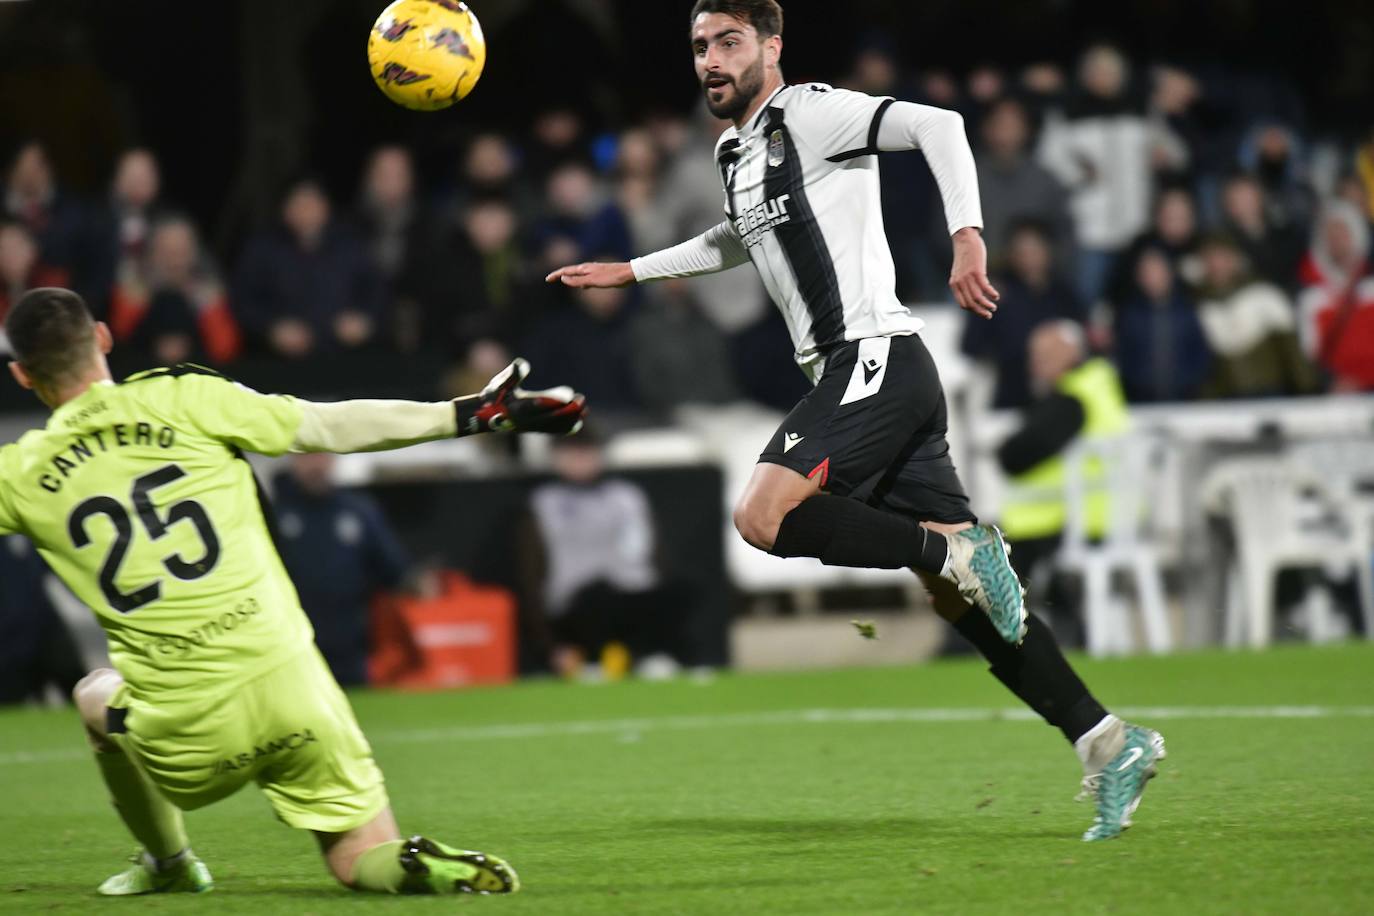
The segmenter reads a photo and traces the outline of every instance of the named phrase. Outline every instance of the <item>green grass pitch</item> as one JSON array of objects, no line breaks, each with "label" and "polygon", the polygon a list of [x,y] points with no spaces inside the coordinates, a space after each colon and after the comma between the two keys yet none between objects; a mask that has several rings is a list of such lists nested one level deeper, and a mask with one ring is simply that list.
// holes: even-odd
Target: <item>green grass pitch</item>
[{"label": "green grass pitch", "polygon": [[975,663],[590,686],[539,684],[433,695],[357,694],[353,701],[384,769],[403,829],[507,856],[521,872],[526,890],[510,899],[388,898],[352,895],[329,882],[310,839],[279,825],[254,789],[187,817],[194,844],[218,880],[213,896],[102,902],[92,889],[133,850],[105,799],[72,713],[23,710],[0,714],[0,911],[22,913],[136,913],[294,914],[359,911],[577,914],[1180,913],[1374,913],[1374,647],[1285,648],[1261,654],[1196,654],[1080,664],[1100,698],[1163,730],[1170,754],[1127,835],[1103,844],[1082,844],[1091,806],[1073,801],[1079,774],[1076,758],[1055,730],[1013,714],[1012,697]]}]

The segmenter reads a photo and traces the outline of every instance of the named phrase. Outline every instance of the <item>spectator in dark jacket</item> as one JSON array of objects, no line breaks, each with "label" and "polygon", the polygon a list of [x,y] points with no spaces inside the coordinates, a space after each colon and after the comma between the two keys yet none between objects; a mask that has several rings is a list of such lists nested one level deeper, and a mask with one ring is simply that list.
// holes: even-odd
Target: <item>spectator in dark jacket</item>
[{"label": "spectator in dark jacket", "polygon": [[372,340],[382,316],[384,303],[382,283],[364,248],[353,235],[331,221],[329,200],[319,183],[305,179],[291,186],[282,203],[282,226],[251,239],[239,263],[232,301],[236,314],[257,345],[272,353],[297,360],[313,353],[357,349]]},{"label": "spectator in dark jacket", "polygon": [[1120,259],[1107,296],[1115,306],[1134,294],[1135,266],[1141,254],[1147,250],[1159,251],[1169,258],[1173,270],[1184,283],[1194,287],[1202,280],[1202,264],[1198,249],[1200,233],[1196,202],[1189,191],[1182,187],[1171,187],[1161,192],[1154,204],[1150,229],[1135,239]]},{"label": "spectator in dark jacket", "polygon": [[556,242],[571,242],[581,257],[600,251],[609,257],[627,261],[634,254],[628,222],[617,205],[606,197],[590,167],[579,160],[556,166],[547,183],[547,195],[551,213],[535,227],[535,239],[541,250]]},{"label": "spectator in dark jacket", "polygon": [[[881,196],[885,233],[892,252],[899,296],[905,301],[926,301],[943,299],[947,293],[946,272],[939,268],[937,258],[941,256],[948,260],[952,255],[933,177],[919,151],[886,152],[882,158]],[[919,96],[915,88],[902,84],[902,65],[897,57],[894,43],[886,35],[870,35],[858,52],[844,87],[874,95],[908,99]],[[714,155],[707,160],[714,168]]]},{"label": "spectator in dark jacket", "polygon": [[1304,239],[1296,227],[1277,224],[1266,211],[1263,188],[1255,178],[1247,174],[1238,174],[1228,179],[1224,186],[1222,195],[1223,227],[1237,242],[1256,276],[1291,292],[1295,286],[1299,267],[1303,254]]},{"label": "spectator in dark jacket", "polygon": [[651,409],[666,411],[687,404],[725,404],[739,399],[739,390],[734,377],[729,344],[723,333],[705,316],[689,283],[683,280],[669,280],[646,289],[644,305],[630,323],[631,354],[640,400]]},{"label": "spectator in dark jacket", "polygon": [[366,684],[370,602],[378,590],[398,587],[408,570],[409,559],[377,505],[365,494],[338,489],[333,481],[334,456],[326,454],[294,455],[289,472],[275,479],[275,502],[280,529],[283,559],[315,631],[316,642],[339,683],[345,686]]},{"label": "spectator in dark jacket", "polygon": [[1198,318],[1196,304],[1178,278],[1166,252],[1148,247],[1136,260],[1134,292],[1116,312],[1115,358],[1128,399],[1134,403],[1187,400],[1194,397],[1210,371],[1211,353]]},{"label": "spectator in dark jacket", "polygon": [[91,265],[88,300],[97,314],[108,316],[116,286],[139,282],[139,273],[146,264],[146,252],[153,224],[158,218],[161,178],[157,159],[149,149],[137,148],[125,151],[116,164],[108,201],[92,215],[90,235]]},{"label": "spectator in dark jacket", "polygon": [[1056,319],[1085,320],[1085,308],[1072,287],[1056,275],[1049,231],[1040,222],[1024,221],[1010,232],[1008,272],[997,281],[1001,295],[997,320],[989,321],[968,315],[961,349],[975,359],[990,361],[996,367],[997,381],[993,406],[999,408],[1021,408],[1031,401],[1027,361],[1028,343],[1032,330],[1039,324]]},{"label": "spectator in dark jacket", "polygon": [[533,181],[541,183],[550,178],[561,166],[574,161],[583,162],[589,154],[585,123],[577,107],[572,105],[556,103],[547,107],[535,116],[524,152],[524,169]]},{"label": "spectator in dark jacket", "polygon": [[1058,264],[1067,265],[1073,244],[1073,228],[1067,209],[1068,193],[1052,174],[1027,155],[1032,127],[1024,106],[1015,99],[1005,98],[991,106],[980,127],[981,142],[976,156],[984,219],[983,235],[987,245],[990,267],[1002,269],[1008,256],[1011,231],[1018,222],[1030,219],[1040,221],[1051,230]]},{"label": "spectator in dark jacket", "polygon": [[599,412],[632,411],[642,407],[637,395],[630,351],[630,308],[634,290],[625,288],[581,289],[573,291],[575,306],[552,312],[535,326],[521,350],[535,368],[537,385],[560,383],[570,385],[587,396],[588,402],[597,404]]},{"label": "spectator in dark jacket", "polygon": [[89,269],[86,247],[86,215],[83,207],[60,188],[45,150],[39,142],[28,142],[21,146],[14,157],[6,176],[3,205],[5,214],[23,224],[38,243],[40,262],[66,271],[79,283],[87,276]]},{"label": "spectator in dark jacket", "polygon": [[518,222],[516,212],[505,198],[477,198],[463,211],[460,223],[447,227],[434,250],[434,256],[408,266],[401,281],[406,297],[419,304],[423,346],[443,352],[446,356],[461,357],[478,341],[491,340],[510,348],[523,335],[529,322],[537,317],[534,302],[547,294],[532,278],[517,238]]},{"label": "spectator in dark jacket", "polygon": [[1238,155],[1241,167],[1255,175],[1264,192],[1266,215],[1274,225],[1289,228],[1303,235],[1307,232],[1316,209],[1317,199],[1309,181],[1303,146],[1295,132],[1281,123],[1270,121],[1255,125],[1242,142]]},{"label": "spectator in dark jacket", "polygon": [[398,145],[385,145],[374,150],[365,169],[355,221],[373,265],[384,280],[390,285],[407,264],[421,261],[433,251],[426,251],[435,228],[430,214],[415,194],[414,167],[409,151]]}]

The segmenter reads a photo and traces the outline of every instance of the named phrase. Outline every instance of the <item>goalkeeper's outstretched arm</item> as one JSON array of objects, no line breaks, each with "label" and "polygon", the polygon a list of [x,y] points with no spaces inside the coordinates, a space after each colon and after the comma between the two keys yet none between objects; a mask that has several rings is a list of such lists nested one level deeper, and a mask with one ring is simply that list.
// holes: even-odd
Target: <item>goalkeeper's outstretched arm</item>
[{"label": "goalkeeper's outstretched arm", "polygon": [[636,282],[689,277],[722,271],[741,265],[749,260],[748,251],[741,241],[734,223],[726,220],[694,238],[669,248],[626,262],[589,262],[560,268],[547,275],[546,281],[552,283],[560,282],[572,288],[590,288],[623,287]]},{"label": "goalkeeper's outstretched arm", "polygon": [[584,397],[567,387],[528,392],[518,387],[531,369],[524,359],[517,359],[490,381],[480,393],[451,401],[434,403],[388,400],[355,400],[333,403],[298,401],[302,417],[291,451],[348,453],[389,450],[430,441],[489,432],[541,432],[566,435],[576,433],[582,426],[585,409]]}]

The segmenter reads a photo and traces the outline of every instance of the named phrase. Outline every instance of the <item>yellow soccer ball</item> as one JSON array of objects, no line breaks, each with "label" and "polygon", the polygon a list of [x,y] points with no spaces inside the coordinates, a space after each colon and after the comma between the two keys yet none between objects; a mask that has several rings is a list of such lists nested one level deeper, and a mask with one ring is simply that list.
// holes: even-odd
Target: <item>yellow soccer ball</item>
[{"label": "yellow soccer ball", "polygon": [[372,76],[379,87],[391,100],[407,108],[426,111],[443,109],[466,97],[479,80],[486,60],[486,44],[480,24],[466,4],[457,0],[395,0],[378,17],[369,36],[368,53]]}]

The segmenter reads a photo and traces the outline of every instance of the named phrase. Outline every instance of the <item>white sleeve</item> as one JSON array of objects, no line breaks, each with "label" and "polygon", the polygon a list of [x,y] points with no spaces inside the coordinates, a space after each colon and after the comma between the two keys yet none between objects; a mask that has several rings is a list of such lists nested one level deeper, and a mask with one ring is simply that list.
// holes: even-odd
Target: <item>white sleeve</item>
[{"label": "white sleeve", "polygon": [[948,229],[951,235],[963,227],[983,227],[980,196],[974,158],[965,133],[962,116],[953,111],[909,102],[896,102],[886,110],[877,130],[877,148],[883,151],[921,149],[936,180],[944,205]]},{"label": "white sleeve", "polygon": [[726,220],[701,235],[672,247],[632,260],[630,264],[637,282],[694,276],[722,271],[738,266],[749,260],[748,252],[740,239],[733,222]]},{"label": "white sleeve", "polygon": [[894,104],[894,99],[843,89],[836,89],[824,84],[815,83],[792,87],[786,110],[786,121],[799,141],[822,158],[838,163],[877,152],[878,129],[886,111]]},{"label": "white sleeve", "polygon": [[291,451],[296,453],[309,452],[331,452],[341,454],[395,449],[424,442],[453,437],[458,433],[456,411],[453,402],[432,403],[389,400],[353,400],[334,403],[319,403],[297,400],[301,411],[301,421]]}]

